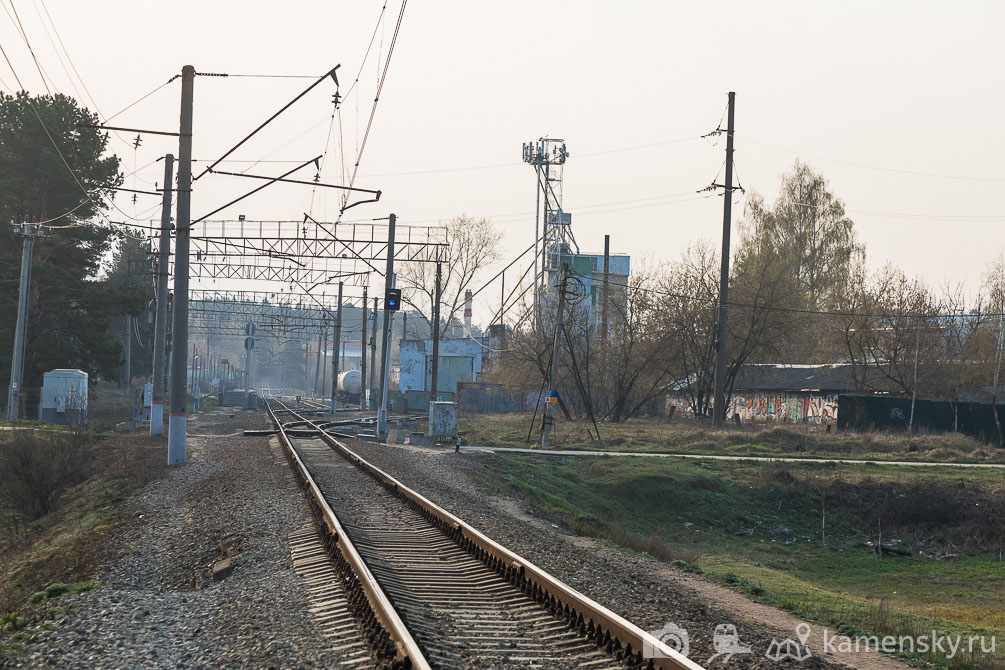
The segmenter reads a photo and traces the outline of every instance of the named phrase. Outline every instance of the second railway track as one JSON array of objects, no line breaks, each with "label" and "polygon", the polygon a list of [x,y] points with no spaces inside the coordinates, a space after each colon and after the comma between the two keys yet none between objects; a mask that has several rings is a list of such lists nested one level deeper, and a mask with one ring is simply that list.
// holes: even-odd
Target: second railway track
[{"label": "second railway track", "polygon": [[491,540],[370,464],[311,422],[276,400],[270,400],[270,410],[291,461],[313,499],[316,518],[333,562],[341,567],[341,594],[355,609],[358,629],[374,650],[376,664],[389,667],[472,668],[610,668],[631,667],[700,670],[700,666],[679,655],[644,632]]}]

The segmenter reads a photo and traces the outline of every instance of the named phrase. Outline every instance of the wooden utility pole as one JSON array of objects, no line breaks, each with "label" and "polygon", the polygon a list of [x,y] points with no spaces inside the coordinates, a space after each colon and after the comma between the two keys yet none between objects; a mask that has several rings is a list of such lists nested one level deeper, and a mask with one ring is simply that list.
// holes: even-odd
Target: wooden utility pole
[{"label": "wooden utility pole", "polygon": [[727,355],[726,348],[728,317],[728,290],[730,250],[731,215],[733,158],[734,124],[735,92],[728,92],[728,117],[726,151],[723,224],[717,332],[716,343],[716,361],[714,381],[713,408],[713,424],[717,427],[723,425],[726,413],[725,384]]},{"label": "wooden utility pole", "polygon": [[168,455],[168,465],[184,464],[186,460],[187,404],[186,383],[186,356],[188,348],[188,309],[190,226],[191,214],[193,99],[195,68],[187,64],[182,71],[179,150],[175,275],[174,292],[171,379]]},{"label": "wooden utility pole", "polygon": [[608,390],[607,381],[608,377],[607,362],[607,341],[609,336],[608,305],[610,258],[610,235],[604,235],[604,249],[601,310],[601,337],[600,341],[601,351],[601,375],[602,401],[606,410],[608,404]]}]

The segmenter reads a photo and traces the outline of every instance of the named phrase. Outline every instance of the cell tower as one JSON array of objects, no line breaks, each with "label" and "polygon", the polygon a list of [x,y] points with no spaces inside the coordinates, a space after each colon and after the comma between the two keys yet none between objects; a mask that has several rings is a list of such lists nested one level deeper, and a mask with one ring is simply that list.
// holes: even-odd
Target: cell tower
[{"label": "cell tower", "polygon": [[[535,167],[537,178],[537,200],[535,220],[535,277],[541,277],[537,281],[550,289],[557,285],[561,254],[579,253],[579,249],[571,230],[571,214],[564,211],[562,205],[563,179],[564,165],[569,155],[563,139],[543,137],[536,141],[523,144],[523,160]],[[534,300],[536,314],[539,291],[535,291]],[[540,222],[545,222],[542,231]]]}]

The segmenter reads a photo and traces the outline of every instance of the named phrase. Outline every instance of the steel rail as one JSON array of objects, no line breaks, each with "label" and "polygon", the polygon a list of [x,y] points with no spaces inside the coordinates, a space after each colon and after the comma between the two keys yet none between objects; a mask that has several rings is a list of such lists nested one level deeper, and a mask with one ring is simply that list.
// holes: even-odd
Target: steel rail
[{"label": "steel rail", "polygon": [[[634,656],[636,662],[654,670],[705,670],[702,666],[684,656],[654,636],[619,615],[574,589],[523,557],[499,544],[456,516],[442,508],[363,458],[312,421],[287,410],[297,420],[297,424],[317,431],[317,436],[344,457],[416,507],[428,519],[447,531],[453,540],[479,557],[485,564],[557,615],[564,617],[570,625],[608,651],[626,660]],[[643,650],[649,651],[648,658],[643,658]]]},{"label": "steel rail", "polygon": [[[267,406],[270,418],[277,427],[280,440],[288,457],[308,492],[313,503],[320,512],[328,529],[330,539],[335,545],[354,573],[366,597],[374,616],[395,646],[397,659],[404,667],[416,670],[431,670],[431,666],[380,585],[363,560],[345,532],[336,516],[326,501],[321,491],[286,434],[285,426],[277,417],[271,406]],[[310,421],[299,422],[317,429]],[[285,409],[292,415],[296,416],[292,410]]]}]

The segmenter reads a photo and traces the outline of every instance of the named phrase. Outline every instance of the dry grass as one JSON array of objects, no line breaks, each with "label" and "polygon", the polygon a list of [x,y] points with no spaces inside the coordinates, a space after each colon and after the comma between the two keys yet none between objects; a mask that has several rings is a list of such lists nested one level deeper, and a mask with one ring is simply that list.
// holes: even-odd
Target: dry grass
[{"label": "dry grass", "polygon": [[[777,456],[976,463],[1001,462],[1005,454],[968,436],[950,433],[845,432],[827,431],[825,426],[810,424],[755,425],[735,426],[714,429],[705,421],[676,419],[673,423],[643,417],[620,424],[600,424],[601,441],[591,438],[592,424],[589,420],[569,422],[557,418],[553,435],[553,447],[563,449],[593,449],[757,456]],[[528,447],[540,437],[536,425],[531,429],[532,414],[528,413],[491,415],[462,415],[459,420],[459,432],[473,445],[504,447]]]},{"label": "dry grass", "polygon": [[120,509],[119,503],[134,492],[166,471],[166,439],[161,437],[117,435],[90,447],[89,465],[79,483],[66,490],[56,501],[51,512],[28,524],[18,532],[0,537],[0,612],[24,610],[28,597],[54,583],[61,582],[70,584],[93,579],[98,568],[113,549],[116,529],[135,518]]}]

